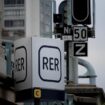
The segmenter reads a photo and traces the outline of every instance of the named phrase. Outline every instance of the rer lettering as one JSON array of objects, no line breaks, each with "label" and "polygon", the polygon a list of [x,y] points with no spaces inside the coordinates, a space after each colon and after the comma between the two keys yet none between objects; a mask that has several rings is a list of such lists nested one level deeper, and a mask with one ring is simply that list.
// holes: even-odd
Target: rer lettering
[{"label": "rer lettering", "polygon": [[22,57],[17,59],[16,59],[15,63],[16,71],[20,71],[24,70],[24,58]]},{"label": "rer lettering", "polygon": [[49,57],[48,59],[48,57],[44,57],[42,58],[43,62],[43,70],[52,70],[59,71],[59,62],[58,58]]}]

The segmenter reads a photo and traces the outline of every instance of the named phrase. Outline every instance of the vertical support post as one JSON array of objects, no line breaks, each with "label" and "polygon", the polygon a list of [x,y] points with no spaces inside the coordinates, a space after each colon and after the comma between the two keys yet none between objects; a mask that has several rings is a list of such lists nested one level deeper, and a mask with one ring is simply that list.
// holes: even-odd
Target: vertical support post
[{"label": "vertical support post", "polygon": [[4,1],[0,0],[0,39],[2,35],[1,36],[2,32],[2,22],[3,10],[2,2]]},{"label": "vertical support post", "polygon": [[[72,41],[68,41],[67,43],[66,41],[66,45],[67,57],[67,84],[70,84],[71,82],[77,84],[78,82],[78,61],[77,57],[73,56],[73,42]],[[71,0],[67,0],[67,25],[73,26],[72,25],[72,9],[71,11],[72,8],[72,4],[71,6],[72,2]],[[67,94],[66,92],[65,97],[65,105],[73,105],[73,98],[74,98],[71,94]]]},{"label": "vertical support post", "polygon": [[102,105],[101,101],[100,96],[95,97],[97,98],[97,105]]},{"label": "vertical support post", "polygon": [[[67,52],[67,72],[69,72],[69,75],[68,76],[70,77],[66,77],[70,80],[68,80],[69,82],[78,83],[78,61],[77,57],[73,56],[73,42],[68,41],[70,42],[66,43],[68,44],[67,47],[68,45]],[[72,7],[71,3],[72,5],[71,1],[72,2],[71,0],[67,0],[67,16],[68,14],[67,18],[68,17],[67,21],[67,25],[71,25],[72,27],[72,18],[71,20],[72,16],[72,9],[71,11]]]},{"label": "vertical support post", "polygon": [[68,50],[69,48],[68,52],[69,50],[68,54],[69,52],[68,56],[69,55],[68,59],[69,57],[69,69],[68,67],[69,71],[69,81],[74,83],[77,84],[78,80],[78,61],[77,57],[73,56],[73,43],[71,42],[69,42]]},{"label": "vertical support post", "polygon": [[95,38],[95,23],[96,19],[95,16],[96,18],[95,13],[95,9],[96,11],[95,6],[95,0],[93,0],[93,28],[94,34],[93,32]]},{"label": "vertical support post", "polygon": [[65,105],[75,105],[73,104],[74,98],[74,96],[70,94],[66,94],[65,96],[66,102],[65,100]]},{"label": "vertical support post", "polygon": [[13,44],[9,42],[3,42],[4,46],[5,44],[6,53],[6,55],[7,67],[6,71],[7,69],[7,75],[11,76],[12,78],[12,70],[11,61],[12,49]]}]

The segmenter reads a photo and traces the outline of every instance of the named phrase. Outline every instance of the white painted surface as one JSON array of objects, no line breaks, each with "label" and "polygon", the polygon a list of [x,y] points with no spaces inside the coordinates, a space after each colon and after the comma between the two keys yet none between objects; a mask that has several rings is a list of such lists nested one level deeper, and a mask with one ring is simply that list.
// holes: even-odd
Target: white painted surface
[{"label": "white painted surface", "polygon": [[[43,38],[33,38],[32,41],[32,46],[33,44],[32,50],[33,62],[32,60],[33,64],[33,71],[32,75],[33,74],[32,78],[33,82],[33,87],[40,87],[49,89],[64,90],[64,78],[65,74],[64,69],[64,45],[63,41],[51,39]],[[42,66],[43,63],[38,61],[42,59],[37,57],[40,55],[40,57],[41,57],[45,56],[49,58],[49,57],[54,58],[58,58],[59,62],[59,71],[55,70],[50,70],[50,69],[43,71]],[[52,60],[52,67],[54,66],[54,62]],[[40,62],[40,66],[39,63],[39,62]],[[61,62],[60,60],[61,58]],[[35,81],[36,80],[38,81]]]},{"label": "white painted surface", "polygon": [[[20,60],[18,66],[20,67],[17,69],[15,69],[14,73],[14,78],[17,80],[15,81],[19,83],[16,84],[16,89],[19,90],[21,90],[31,88],[32,84],[32,82],[31,78],[32,74],[31,75],[32,71],[31,72],[32,68],[31,69],[32,65],[32,62],[31,64],[32,59],[31,54],[31,38],[23,38],[14,42],[15,50],[14,54],[15,53],[14,59],[15,57],[15,63],[16,61],[16,60],[20,58],[24,58],[24,71],[23,68],[20,70],[19,70],[21,67],[20,68],[21,64]],[[15,64],[15,68],[16,68],[16,62]]]},{"label": "white painted surface", "polygon": [[[17,82],[19,82],[16,85],[17,90],[21,90],[38,87],[47,89],[64,90],[64,78],[65,74],[64,67],[64,45],[63,41],[55,39],[43,38],[33,37],[31,38],[25,38],[15,41],[15,67],[18,66],[16,70],[15,68],[15,77]],[[23,61],[21,62],[20,58],[24,58],[24,66],[23,65]],[[44,62],[45,63],[43,66],[43,57],[47,57],[46,58]],[[16,61],[17,59],[19,60],[18,65],[17,65]],[[25,48],[26,50],[27,51],[25,53]],[[24,57],[27,55],[27,57],[27,58]],[[26,74],[26,70],[27,72],[27,77]],[[27,67],[27,71],[26,69]],[[49,61],[46,61],[47,60]],[[23,69],[24,68],[24,71]]]}]

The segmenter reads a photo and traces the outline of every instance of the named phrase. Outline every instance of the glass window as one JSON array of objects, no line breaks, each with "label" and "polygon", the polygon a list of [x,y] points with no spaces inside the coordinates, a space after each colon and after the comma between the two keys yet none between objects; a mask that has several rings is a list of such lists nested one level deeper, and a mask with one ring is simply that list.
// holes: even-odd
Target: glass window
[{"label": "glass window", "polygon": [[8,5],[11,4],[16,4],[16,0],[4,0],[4,4]]},{"label": "glass window", "polygon": [[4,4],[10,4],[10,0],[4,0]]},{"label": "glass window", "polygon": [[14,21],[13,22],[13,26],[16,27],[20,26],[24,26],[24,20],[16,20]]},{"label": "glass window", "polygon": [[19,4],[24,4],[24,0],[4,0],[4,4],[6,5],[10,5]]},{"label": "glass window", "polygon": [[10,4],[16,4],[16,1],[14,0],[9,0],[11,1]]},{"label": "glass window", "polygon": [[4,16],[24,16],[24,9],[12,9],[14,10],[11,9],[9,10],[5,10],[4,12]]},{"label": "glass window", "polygon": [[4,24],[6,28],[7,27],[23,27],[24,25],[24,20],[5,20]]},{"label": "glass window", "polygon": [[11,20],[5,20],[4,24],[6,28],[7,27],[12,27],[13,25],[13,21]]},{"label": "glass window", "polygon": [[17,4],[24,4],[24,0],[17,0]]}]

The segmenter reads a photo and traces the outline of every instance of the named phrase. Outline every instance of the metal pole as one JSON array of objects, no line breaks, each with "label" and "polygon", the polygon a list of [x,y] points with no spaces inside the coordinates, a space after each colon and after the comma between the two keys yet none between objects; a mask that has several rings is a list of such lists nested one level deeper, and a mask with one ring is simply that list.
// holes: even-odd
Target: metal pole
[{"label": "metal pole", "polygon": [[[76,83],[77,85],[78,81],[78,61],[77,57],[73,56],[73,42],[71,41],[70,40],[67,44],[67,48],[68,46],[67,51],[67,70],[68,76],[67,74],[68,78],[67,76],[69,82]],[[67,0],[67,17],[68,17],[67,21],[67,25],[73,26],[72,23],[72,9],[71,11],[72,7],[72,4],[71,6],[72,2],[71,0]]]},{"label": "metal pole", "polygon": [[2,44],[5,48],[6,50],[5,51],[6,55],[5,53],[6,57],[7,65],[6,64],[7,75],[12,77],[12,71],[11,62],[11,58],[13,47],[13,43],[12,42],[8,42],[4,41],[3,43],[2,41]]},{"label": "metal pole", "polygon": [[[67,62],[67,84],[72,84],[70,83],[77,84],[78,82],[78,68],[77,64],[78,66],[78,61],[77,57],[74,57],[73,54],[73,42],[72,41],[68,41],[66,42],[65,43],[65,49],[67,53],[67,58],[66,56],[67,60],[66,58]],[[72,2],[71,0],[67,0],[67,25],[73,26],[72,25],[72,12],[71,14],[72,10],[71,11],[72,8],[72,4],[71,6]],[[65,105],[69,105],[67,104],[72,105],[73,105],[73,98],[71,94],[67,94],[66,92],[65,97]]]},{"label": "metal pole", "polygon": [[[96,85],[96,77],[98,76],[96,75],[95,70],[92,65],[88,62],[86,60],[80,59],[80,58],[78,59],[78,64],[79,64],[85,67],[87,70],[86,74],[83,77],[86,77],[86,76],[89,77],[90,83],[91,85]],[[81,76],[82,77],[82,76]]]}]

